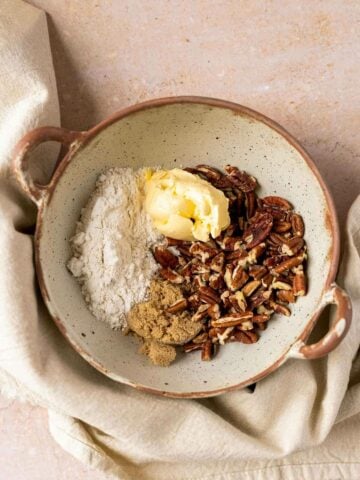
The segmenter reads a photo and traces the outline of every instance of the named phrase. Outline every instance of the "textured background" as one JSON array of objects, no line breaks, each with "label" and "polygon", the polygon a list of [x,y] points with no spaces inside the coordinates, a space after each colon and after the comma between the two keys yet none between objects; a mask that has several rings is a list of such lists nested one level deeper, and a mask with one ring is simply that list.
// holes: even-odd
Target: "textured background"
[{"label": "textured background", "polygon": [[[31,4],[48,12],[49,31],[58,86],[63,126],[74,129],[87,129],[114,111],[131,104],[151,98],[172,95],[202,95],[228,99],[258,110],[276,120],[296,136],[313,157],[333,193],[342,225],[348,208],[360,190],[360,82],[360,2],[356,0],[245,0],[212,1],[192,0],[27,0]],[[62,451],[52,440],[47,430],[46,413],[39,409],[0,398],[0,480],[57,480],[104,479],[104,475],[91,472]]]}]

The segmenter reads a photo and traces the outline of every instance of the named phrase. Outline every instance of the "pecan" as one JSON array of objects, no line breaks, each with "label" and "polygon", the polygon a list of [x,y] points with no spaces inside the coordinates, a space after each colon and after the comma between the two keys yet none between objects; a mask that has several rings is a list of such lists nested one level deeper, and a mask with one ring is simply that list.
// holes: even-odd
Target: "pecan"
[{"label": "pecan", "polygon": [[210,182],[213,181],[219,180],[223,175],[219,170],[213,167],[211,167],[207,165],[200,164],[196,166],[194,170],[201,173],[206,176],[209,180]]},{"label": "pecan", "polygon": [[176,256],[169,250],[165,247],[160,246],[156,246],[153,251],[153,254],[155,259],[162,267],[166,268],[168,267],[172,269],[176,268],[179,262],[177,256]]},{"label": "pecan", "polygon": [[192,274],[201,274],[210,273],[210,267],[196,260],[192,262],[191,269]]},{"label": "pecan", "polygon": [[193,263],[191,260],[184,265],[179,268],[178,271],[179,274],[187,279],[190,279],[192,272],[192,267]]},{"label": "pecan", "polygon": [[166,309],[167,313],[173,314],[175,313],[179,313],[183,311],[187,308],[188,304],[187,300],[184,298],[182,298],[175,302]]},{"label": "pecan", "polygon": [[213,257],[210,263],[210,269],[216,272],[220,273],[223,269],[224,264],[225,260],[225,254],[222,252]]},{"label": "pecan", "polygon": [[236,232],[237,226],[236,224],[230,224],[229,227],[228,226],[226,230],[224,230],[223,235],[225,237],[230,237],[234,236],[235,232]]},{"label": "pecan", "polygon": [[221,295],[221,300],[223,304],[226,309],[230,307],[231,306],[230,297],[230,292],[229,290],[225,290]]},{"label": "pecan", "polygon": [[304,272],[302,269],[298,269],[298,270],[293,280],[293,290],[294,296],[304,296],[306,293],[306,280]]},{"label": "pecan", "polygon": [[202,345],[201,358],[202,361],[210,361],[214,354],[214,345],[210,339],[209,339]]},{"label": "pecan", "polygon": [[257,332],[251,332],[249,331],[245,332],[238,330],[231,334],[230,341],[234,341],[239,342],[246,344],[250,344],[255,343],[258,341],[259,337],[256,333]]},{"label": "pecan", "polygon": [[208,340],[208,333],[204,332],[199,333],[196,337],[192,339],[192,342],[195,344],[203,343]]},{"label": "pecan", "polygon": [[239,250],[234,251],[226,254],[226,260],[229,261],[233,261],[241,259],[245,260],[244,265],[247,261],[248,253],[247,251],[243,249],[239,249]]},{"label": "pecan", "polygon": [[[262,306],[262,304],[266,302],[270,299],[271,295],[271,291],[267,290],[259,290],[254,293],[254,294],[250,296],[249,301],[250,302],[249,309],[253,309]],[[260,313],[262,312],[257,312]]]},{"label": "pecan", "polygon": [[218,254],[218,250],[214,248],[210,247],[204,243],[198,242],[194,242],[190,247],[188,252],[192,255],[201,259],[202,263],[204,263],[209,259],[217,255]]},{"label": "pecan", "polygon": [[251,320],[253,316],[253,313],[249,311],[245,311],[247,312],[237,313],[233,313],[224,317],[220,317],[219,319],[211,321],[211,326],[214,327],[230,327],[239,325],[243,323],[248,320]]},{"label": "pecan", "polygon": [[290,256],[296,255],[303,247],[304,245],[304,241],[302,238],[298,237],[294,237],[289,239],[286,239],[286,242],[282,245],[281,249],[281,253]]},{"label": "pecan", "polygon": [[[222,332],[218,332],[217,335],[217,339],[220,345],[224,345],[226,341],[227,340],[234,329],[234,327],[228,327]],[[221,329],[216,329],[219,330]]]},{"label": "pecan", "polygon": [[244,322],[243,322],[239,325],[236,327],[240,330],[245,331],[253,330],[254,326],[252,321],[248,320]]},{"label": "pecan", "polygon": [[257,289],[261,285],[261,281],[259,280],[255,280],[248,282],[242,289],[242,291],[245,297],[248,297],[252,295]]},{"label": "pecan", "polygon": [[207,286],[206,285],[207,282],[203,279],[201,275],[194,275],[192,279],[193,284],[197,290],[198,289],[201,287]]},{"label": "pecan", "polygon": [[258,218],[258,219],[255,223],[251,223],[244,232],[243,237],[246,243],[246,248],[251,249],[264,241],[270,232],[273,224],[272,216],[266,213],[262,213]]},{"label": "pecan", "polygon": [[289,308],[282,304],[270,300],[269,304],[270,306],[276,313],[281,314],[286,316],[290,316],[291,314],[291,312]]},{"label": "pecan", "polygon": [[262,315],[263,314],[269,315],[269,316],[273,314],[274,312],[275,311],[268,308],[267,309],[264,305],[260,305],[257,309],[257,313]]},{"label": "pecan", "polygon": [[252,192],[246,192],[245,195],[245,199],[246,215],[247,219],[249,219],[254,216],[256,208],[256,195],[254,191],[250,191]]},{"label": "pecan", "polygon": [[159,270],[160,275],[166,280],[167,280],[172,283],[179,284],[183,283],[184,281],[184,277],[173,270],[169,268],[163,268]]},{"label": "pecan", "polygon": [[290,291],[292,289],[291,285],[283,281],[279,281],[278,279],[274,279],[274,280],[271,285],[272,288],[275,289],[282,290],[286,290]]},{"label": "pecan", "polygon": [[203,304],[199,306],[196,312],[192,317],[191,320],[194,322],[196,322],[201,320],[208,316],[208,312],[209,304]]},{"label": "pecan", "polygon": [[287,232],[292,228],[292,224],[290,222],[284,221],[276,221],[278,222],[274,222],[273,228],[274,232],[279,233],[283,233]]},{"label": "pecan", "polygon": [[270,214],[275,221],[285,221],[287,216],[287,212],[283,210],[276,207],[267,205],[263,205],[261,209],[262,212],[265,213]]},{"label": "pecan", "polygon": [[195,293],[188,297],[188,304],[194,309],[196,309],[202,305],[200,298],[198,294],[199,293]]},{"label": "pecan", "polygon": [[274,267],[289,259],[290,257],[282,255],[274,255],[264,260],[263,264],[267,267],[269,268]]},{"label": "pecan", "polygon": [[198,293],[200,298],[204,303],[211,304],[216,304],[220,303],[221,299],[220,298],[217,294],[215,290],[214,290],[210,287],[209,287],[204,286],[199,288]]},{"label": "pecan", "polygon": [[242,246],[242,241],[240,237],[225,237],[221,240],[217,240],[218,245],[224,250],[227,251],[232,251],[239,250]]},{"label": "pecan", "polygon": [[225,167],[225,171],[228,173],[228,177],[232,184],[234,185],[244,192],[248,192],[253,191],[257,187],[257,183],[256,179],[252,176],[243,171],[240,171],[237,167],[228,165]]},{"label": "pecan", "polygon": [[213,304],[209,306],[207,312],[210,318],[214,320],[220,318],[220,309],[219,304]]},{"label": "pecan", "polygon": [[296,300],[296,298],[292,290],[279,290],[276,295],[278,300],[285,303],[294,303]]},{"label": "pecan", "polygon": [[303,262],[304,258],[304,254],[302,253],[301,253],[282,262],[274,267],[271,271],[276,275],[280,274],[294,267],[299,265]]},{"label": "pecan", "polygon": [[229,296],[229,300],[231,304],[237,312],[245,312],[247,307],[247,303],[244,295],[242,291],[238,291],[233,294],[234,295]]},{"label": "pecan", "polygon": [[174,239],[169,237],[165,237],[167,244],[167,246],[177,246],[175,247],[182,246],[189,246],[190,244],[190,242],[182,240]]},{"label": "pecan", "polygon": [[268,314],[257,314],[259,315],[254,315],[252,322],[258,324],[263,323],[269,321],[270,317],[270,315]]},{"label": "pecan", "polygon": [[267,268],[265,266],[261,265],[253,265],[249,267],[249,275],[255,280],[259,280],[263,278],[268,272]]},{"label": "pecan", "polygon": [[263,205],[278,208],[282,210],[288,211],[293,209],[292,205],[288,201],[281,197],[277,196],[268,196],[263,198],[262,199]]},{"label": "pecan", "polygon": [[224,288],[224,279],[222,274],[220,273],[214,273],[210,276],[209,281],[209,286],[215,290],[220,290]]},{"label": "pecan", "polygon": [[261,243],[251,249],[248,254],[247,259],[248,264],[253,265],[251,264],[255,264],[264,252],[266,249],[266,245],[265,243]]},{"label": "pecan", "polygon": [[304,236],[304,229],[305,231],[304,223],[302,218],[299,214],[293,213],[291,217],[291,219],[292,231],[295,236],[302,237]]},{"label": "pecan", "polygon": [[189,353],[193,351],[200,350],[202,349],[202,344],[190,342],[183,346],[183,350],[185,353]]},{"label": "pecan", "polygon": [[268,274],[264,276],[261,280],[263,287],[268,288],[272,285],[274,278],[269,272]]},{"label": "pecan", "polygon": [[224,278],[227,287],[232,291],[238,290],[241,286],[245,284],[248,279],[248,275],[240,265],[236,265],[235,269],[233,265],[227,265],[226,268]]}]

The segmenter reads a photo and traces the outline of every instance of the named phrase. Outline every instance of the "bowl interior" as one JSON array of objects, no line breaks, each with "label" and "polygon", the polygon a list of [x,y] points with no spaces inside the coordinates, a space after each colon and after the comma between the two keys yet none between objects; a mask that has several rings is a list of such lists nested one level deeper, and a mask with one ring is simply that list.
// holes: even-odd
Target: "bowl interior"
[{"label": "bowl interior", "polygon": [[[246,113],[238,113],[227,107],[188,102],[157,106],[138,111],[118,120],[101,131],[78,152],[67,166],[45,208],[39,254],[45,286],[51,303],[51,313],[60,319],[72,343],[77,345],[85,357],[116,380],[165,392],[203,394],[249,381],[272,366],[293,344],[307,325],[318,305],[329,273],[332,242],[332,234],[327,225],[328,208],[324,192],[316,177],[299,152],[277,131]],[[138,345],[135,340],[111,329],[94,318],[86,308],[79,286],[65,267],[70,255],[69,240],[74,233],[75,225],[100,173],[106,169],[116,166],[142,167],[159,165],[169,168],[194,165],[204,163],[220,167],[230,163],[255,175],[260,184],[259,195],[278,195],[286,197],[304,217],[309,254],[308,270],[310,281],[308,295],[293,305],[291,317],[276,316],[262,334],[259,342],[253,345],[229,344],[210,362],[201,362],[199,354],[178,355],[177,361],[168,368],[153,367],[144,356],[137,354]]]}]

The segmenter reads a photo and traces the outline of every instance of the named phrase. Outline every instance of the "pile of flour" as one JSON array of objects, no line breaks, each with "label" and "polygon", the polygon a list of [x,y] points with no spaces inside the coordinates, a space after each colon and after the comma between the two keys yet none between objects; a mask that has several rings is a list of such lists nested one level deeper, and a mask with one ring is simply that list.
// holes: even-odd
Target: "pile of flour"
[{"label": "pile of flour", "polygon": [[157,267],[150,250],[151,245],[159,240],[159,235],[155,230],[150,219],[143,208],[145,170],[134,170],[130,168],[114,168],[101,175],[97,181],[95,190],[81,213],[81,217],[76,227],[76,232],[71,242],[73,256],[68,263],[68,268],[81,285],[83,295],[90,310],[97,319],[107,322],[112,328],[126,328],[126,315],[133,305],[144,300],[152,277]]}]

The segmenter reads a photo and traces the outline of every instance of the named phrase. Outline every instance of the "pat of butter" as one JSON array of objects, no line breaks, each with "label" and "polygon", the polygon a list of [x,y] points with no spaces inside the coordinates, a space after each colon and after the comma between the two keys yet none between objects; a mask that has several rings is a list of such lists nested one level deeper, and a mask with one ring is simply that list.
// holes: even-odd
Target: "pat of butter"
[{"label": "pat of butter", "polygon": [[156,171],[151,175],[147,174],[145,180],[145,209],[150,216],[155,226],[162,234],[175,239],[192,241],[196,239],[205,242],[209,240],[210,235],[215,239],[230,223],[230,218],[228,210],[228,200],[222,191],[218,190],[208,182],[195,175],[180,169],[173,169],[168,171]]}]

